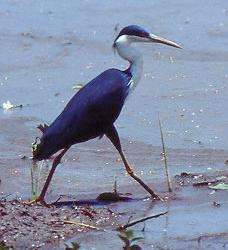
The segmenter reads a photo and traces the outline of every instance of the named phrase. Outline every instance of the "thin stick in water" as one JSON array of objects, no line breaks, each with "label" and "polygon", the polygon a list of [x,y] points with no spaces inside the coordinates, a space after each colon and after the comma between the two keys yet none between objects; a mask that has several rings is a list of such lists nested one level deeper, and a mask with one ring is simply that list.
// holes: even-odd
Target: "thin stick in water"
[{"label": "thin stick in water", "polygon": [[143,222],[150,219],[157,218],[168,213],[168,211],[158,214],[154,215],[139,219],[139,220],[133,221],[130,223],[125,224],[127,225],[122,225],[117,228],[117,230],[124,230],[139,223]]},{"label": "thin stick in water", "polygon": [[167,160],[167,158],[165,146],[163,133],[162,129],[162,125],[160,120],[159,113],[158,114],[158,119],[160,132],[162,144],[163,155],[164,159],[164,164],[165,172],[167,180],[168,188],[169,192],[172,192],[171,183],[171,181],[169,175]]}]

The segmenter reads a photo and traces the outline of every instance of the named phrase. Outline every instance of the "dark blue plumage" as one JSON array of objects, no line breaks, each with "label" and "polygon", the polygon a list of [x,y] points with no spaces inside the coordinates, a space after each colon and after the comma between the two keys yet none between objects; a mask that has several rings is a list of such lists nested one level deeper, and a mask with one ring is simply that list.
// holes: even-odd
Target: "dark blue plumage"
[{"label": "dark blue plumage", "polygon": [[131,78],[131,75],[129,71],[121,71],[117,69],[108,69],[92,80],[74,95],[63,111],[50,126],[46,128],[41,139],[41,142],[34,153],[34,159],[40,160],[49,158],[52,155],[61,149],[79,142],[83,142],[96,137],[103,135],[107,130],[115,121],[119,115],[129,91],[129,87],[128,84]]}]

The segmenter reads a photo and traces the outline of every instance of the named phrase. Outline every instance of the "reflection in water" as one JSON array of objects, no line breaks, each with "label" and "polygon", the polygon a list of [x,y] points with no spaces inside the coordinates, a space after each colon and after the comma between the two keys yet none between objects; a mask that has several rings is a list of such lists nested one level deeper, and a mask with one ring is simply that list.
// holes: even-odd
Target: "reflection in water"
[{"label": "reflection in water", "polygon": [[31,200],[35,200],[38,196],[40,193],[46,179],[48,175],[49,171],[49,164],[48,160],[44,160],[39,162],[33,161],[32,160],[31,173]]}]

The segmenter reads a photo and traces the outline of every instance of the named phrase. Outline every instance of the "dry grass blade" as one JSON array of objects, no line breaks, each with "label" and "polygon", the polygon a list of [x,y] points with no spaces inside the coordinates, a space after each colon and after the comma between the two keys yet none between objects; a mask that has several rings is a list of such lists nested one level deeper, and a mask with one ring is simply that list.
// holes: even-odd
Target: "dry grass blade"
[{"label": "dry grass blade", "polygon": [[100,230],[104,231],[104,230],[98,227],[91,225],[75,221],[64,220],[64,222],[63,220],[64,224],[67,224],[76,225],[92,229]]},{"label": "dry grass blade", "polygon": [[154,215],[142,218],[138,220],[134,221],[130,222],[132,223],[127,223],[126,225],[122,225],[117,228],[117,230],[124,230],[139,223],[143,222],[150,219],[157,218],[168,213],[168,211]]},{"label": "dry grass blade", "polygon": [[159,115],[158,113],[158,119],[160,132],[162,144],[163,155],[164,159],[164,164],[165,172],[167,180],[168,188],[169,192],[172,192],[171,181],[169,175],[167,160],[167,158],[165,146],[163,133],[162,128],[162,126]]}]

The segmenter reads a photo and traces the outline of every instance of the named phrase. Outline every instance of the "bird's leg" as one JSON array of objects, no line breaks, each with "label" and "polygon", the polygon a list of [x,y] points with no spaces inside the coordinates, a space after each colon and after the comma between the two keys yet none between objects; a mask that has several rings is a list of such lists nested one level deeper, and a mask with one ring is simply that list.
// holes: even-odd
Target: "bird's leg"
[{"label": "bird's leg", "polygon": [[56,168],[60,162],[63,156],[69,148],[68,146],[67,148],[63,149],[54,159],[52,165],[52,167],[49,173],[42,190],[38,198],[33,201],[32,201],[26,204],[40,203],[39,204],[49,207],[50,205],[45,202],[44,198],[45,196],[50,183]]},{"label": "bird's leg", "polygon": [[60,162],[61,160],[61,159],[68,149],[69,148],[67,148],[63,149],[54,159],[53,162],[52,167],[46,180],[40,195],[38,198],[38,200],[39,202],[44,201],[44,198],[50,183],[56,168]]},{"label": "bird's leg", "polygon": [[126,170],[130,176],[136,180],[147,192],[149,192],[153,199],[160,200],[162,199],[146,184],[136,175],[134,173],[132,169],[128,163],[121,149],[119,152],[119,153],[121,157],[121,158],[124,163]]},{"label": "bird's leg", "polygon": [[106,132],[106,136],[107,136],[118,151],[125,166],[127,173],[133,178],[148,192],[149,192],[153,199],[162,200],[151,188],[142,181],[139,177],[134,174],[133,170],[128,163],[126,159],[122,150],[119,137],[116,129],[113,124],[113,126],[108,130],[110,131]]}]

